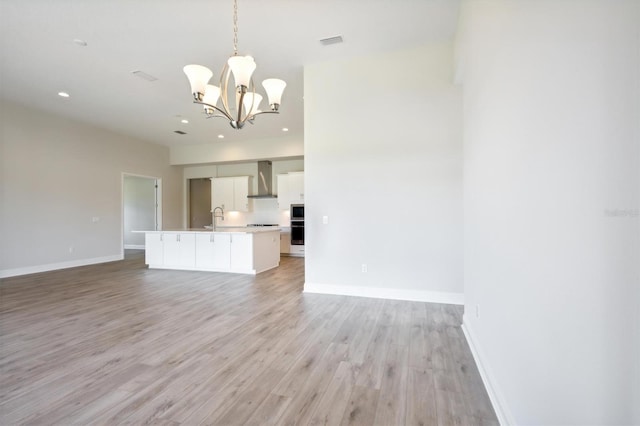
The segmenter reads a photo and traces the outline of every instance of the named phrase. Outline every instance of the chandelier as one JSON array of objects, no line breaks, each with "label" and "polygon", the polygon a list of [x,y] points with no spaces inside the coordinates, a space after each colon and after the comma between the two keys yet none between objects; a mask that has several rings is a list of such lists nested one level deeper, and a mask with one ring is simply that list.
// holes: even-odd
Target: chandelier
[{"label": "chandelier", "polygon": [[[263,98],[260,94],[256,93],[252,75],[257,66],[252,56],[239,56],[237,46],[238,34],[237,15],[237,0],[234,0],[233,21],[233,42],[234,54],[227,61],[221,73],[219,87],[208,83],[214,72],[203,66],[194,64],[186,65],[183,69],[188,78],[195,103],[202,105],[207,118],[218,117],[226,118],[233,129],[242,129],[246,122],[252,123],[257,115],[267,113],[278,113],[282,95],[286,84],[283,80],[272,78],[266,79],[262,83],[268,97],[269,111],[260,111],[260,104]],[[233,84],[229,85],[231,77],[233,77]],[[221,105],[217,106],[219,100]]]}]

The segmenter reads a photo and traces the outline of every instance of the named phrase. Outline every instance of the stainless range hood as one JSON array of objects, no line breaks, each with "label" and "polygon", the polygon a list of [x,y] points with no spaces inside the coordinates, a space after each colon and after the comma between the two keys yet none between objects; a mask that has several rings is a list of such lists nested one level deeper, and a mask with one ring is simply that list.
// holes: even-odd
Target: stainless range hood
[{"label": "stainless range hood", "polygon": [[272,182],[272,161],[258,161],[258,174],[257,178],[258,190],[258,194],[254,195],[249,195],[248,198],[277,198],[277,195],[273,195]]}]

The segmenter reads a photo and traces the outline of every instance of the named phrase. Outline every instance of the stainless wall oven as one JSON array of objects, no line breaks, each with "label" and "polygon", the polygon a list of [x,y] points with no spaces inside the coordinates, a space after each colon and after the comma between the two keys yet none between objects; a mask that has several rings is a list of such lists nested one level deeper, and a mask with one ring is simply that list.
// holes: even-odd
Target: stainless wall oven
[{"label": "stainless wall oven", "polygon": [[304,204],[292,204],[290,212],[291,232],[291,245],[305,245],[304,230]]},{"label": "stainless wall oven", "polygon": [[304,204],[291,204],[290,213],[290,218],[293,222],[293,220],[300,221],[304,221]]}]

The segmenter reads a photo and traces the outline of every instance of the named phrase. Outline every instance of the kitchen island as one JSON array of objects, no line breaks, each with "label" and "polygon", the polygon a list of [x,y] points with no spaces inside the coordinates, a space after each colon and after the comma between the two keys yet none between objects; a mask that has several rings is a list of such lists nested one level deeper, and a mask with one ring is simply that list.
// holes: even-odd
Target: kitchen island
[{"label": "kitchen island", "polygon": [[280,256],[280,229],[271,227],[267,228],[241,228],[220,228],[214,231],[206,229],[195,229],[152,231],[137,231],[145,234],[145,263],[151,268],[241,273],[246,274],[256,274],[279,266]]}]

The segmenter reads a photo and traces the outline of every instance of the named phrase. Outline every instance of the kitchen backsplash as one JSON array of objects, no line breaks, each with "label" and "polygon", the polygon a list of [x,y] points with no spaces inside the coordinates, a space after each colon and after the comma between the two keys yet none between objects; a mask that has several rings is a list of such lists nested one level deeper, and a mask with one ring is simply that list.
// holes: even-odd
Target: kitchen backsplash
[{"label": "kitchen backsplash", "polygon": [[277,224],[281,226],[290,226],[289,211],[279,211],[277,199],[273,198],[265,198],[263,199],[252,199],[253,209],[249,212],[224,212],[225,221],[217,220],[217,226],[245,226],[248,224]]}]

